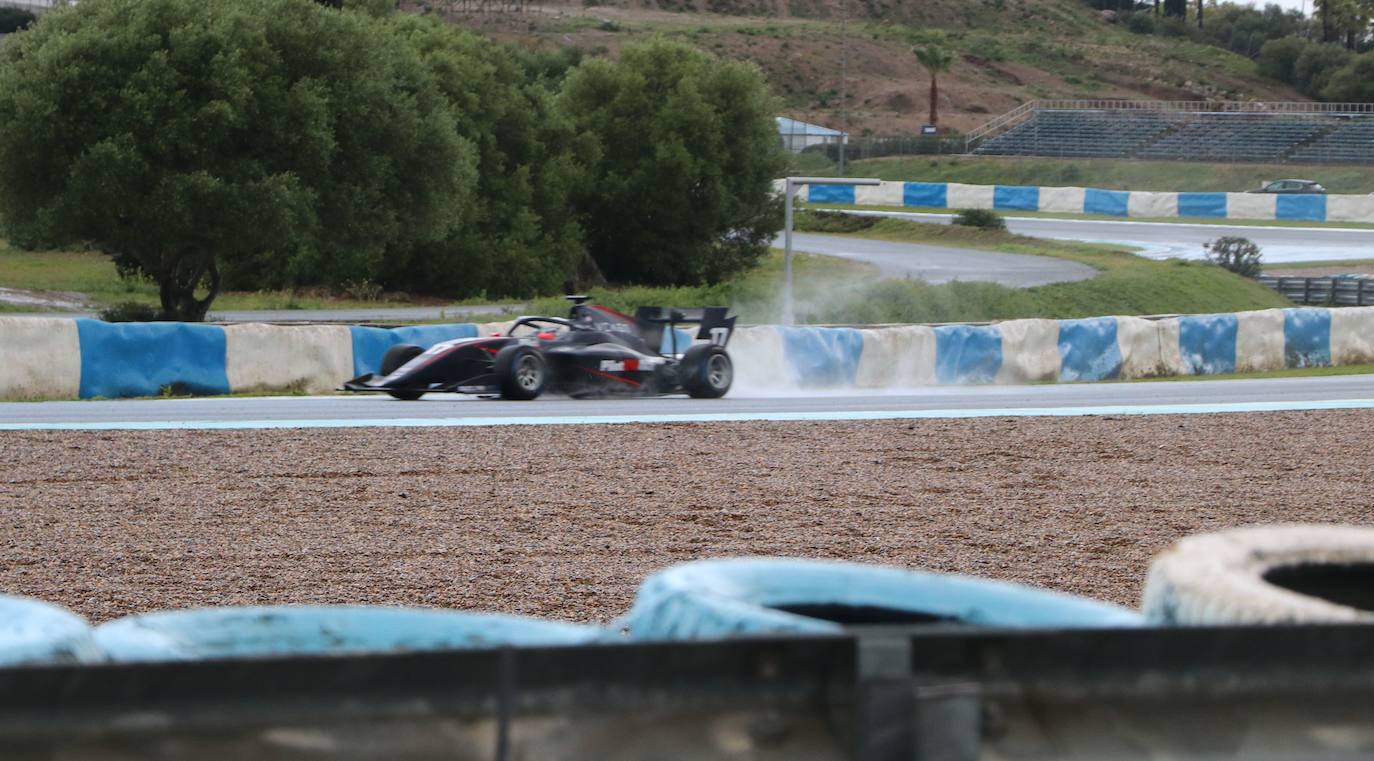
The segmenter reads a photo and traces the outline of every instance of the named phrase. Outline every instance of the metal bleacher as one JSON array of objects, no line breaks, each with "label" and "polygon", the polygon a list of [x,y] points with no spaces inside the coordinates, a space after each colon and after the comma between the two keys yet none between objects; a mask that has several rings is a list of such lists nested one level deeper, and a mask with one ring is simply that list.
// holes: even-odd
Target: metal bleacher
[{"label": "metal bleacher", "polygon": [[1374,163],[1374,104],[1145,102],[1135,101],[1062,101],[1029,103],[969,134],[971,152],[981,155],[1095,157],[1193,161]]}]

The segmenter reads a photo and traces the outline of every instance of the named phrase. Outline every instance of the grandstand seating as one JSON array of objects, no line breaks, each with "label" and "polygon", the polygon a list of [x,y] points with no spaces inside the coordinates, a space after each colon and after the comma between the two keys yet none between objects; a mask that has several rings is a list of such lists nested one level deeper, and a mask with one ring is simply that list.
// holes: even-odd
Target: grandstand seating
[{"label": "grandstand seating", "polygon": [[1035,109],[1031,118],[983,142],[974,152],[985,155],[1111,157],[1168,160],[1268,162],[1300,161],[1315,162],[1374,163],[1374,114],[1226,112],[1102,108],[1098,109]]},{"label": "grandstand seating", "polygon": [[1374,161],[1374,116],[1343,118],[1342,123],[1318,139],[1299,148],[1291,157],[1292,161],[1313,162],[1364,163]]}]

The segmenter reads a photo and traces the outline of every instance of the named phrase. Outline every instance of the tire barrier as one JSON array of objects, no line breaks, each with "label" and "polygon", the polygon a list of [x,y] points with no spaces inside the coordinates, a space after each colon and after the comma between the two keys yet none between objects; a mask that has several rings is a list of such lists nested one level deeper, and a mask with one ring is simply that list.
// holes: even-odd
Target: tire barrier
[{"label": "tire barrier", "polygon": [[1143,618],[1135,612],[1109,604],[1015,584],[966,577],[841,562],[788,559],[725,559],[691,562],[656,573],[642,584],[630,613],[622,620],[634,640],[683,639],[778,633],[831,633],[841,631],[846,624],[938,622],[1010,627],[1131,627],[1143,625]]},{"label": "tire barrier", "polygon": [[47,664],[99,663],[105,659],[93,638],[92,629],[83,619],[60,607],[28,598],[0,595],[0,667]]},{"label": "tire barrier", "polygon": [[1196,315],[1157,319],[1107,317],[1072,320],[1013,320],[986,326],[952,325],[934,327],[910,326],[856,330],[848,328],[754,328],[747,341],[750,347],[770,345],[765,331],[775,331],[785,372],[776,371],[777,352],[735,351],[740,372],[779,385],[789,378],[798,387],[869,387],[954,384],[1096,381],[1166,376],[1202,375],[1374,362],[1374,307],[1276,309],[1232,314]]},{"label": "tire barrier", "polygon": [[[1013,212],[1021,211],[1083,214],[1130,218],[1199,218],[1374,223],[1374,195],[1284,195],[1251,193],[1123,191],[1076,187],[1052,187],[885,181],[878,186],[860,187],[818,184],[805,186],[805,200],[814,203],[873,206],[897,206],[918,209],[983,209]],[[784,191],[783,180],[774,184],[780,194]]]},{"label": "tire barrier", "polygon": [[597,627],[496,614],[440,610],[362,606],[276,606],[218,608],[152,613],[123,618],[96,627],[93,639],[107,658],[115,662],[383,652],[404,652],[510,646],[571,645],[588,643],[600,639],[604,631]]},{"label": "tire barrier", "polygon": [[1374,529],[1327,525],[1255,526],[1185,538],[1157,557],[1149,568],[1141,608],[1150,623],[1168,626],[1309,623],[1374,622]]}]

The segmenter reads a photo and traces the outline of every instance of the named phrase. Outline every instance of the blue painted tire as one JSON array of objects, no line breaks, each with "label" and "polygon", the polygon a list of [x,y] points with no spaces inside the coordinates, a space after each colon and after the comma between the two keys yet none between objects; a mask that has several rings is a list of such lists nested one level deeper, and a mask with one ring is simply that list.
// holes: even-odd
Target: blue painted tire
[{"label": "blue painted tire", "polygon": [[60,607],[28,598],[0,595],[0,667],[27,665],[87,663],[104,661],[104,657],[95,642],[90,625],[83,619]]},{"label": "blue painted tire", "polygon": [[191,660],[219,658],[395,652],[486,648],[504,646],[549,646],[579,644],[595,641],[603,631],[597,627],[494,614],[455,611],[365,606],[275,606],[267,607],[233,607],[163,612],[134,616],[110,622],[95,628],[95,640],[112,661]]},{"label": "blue painted tire", "polygon": [[1136,611],[1088,599],[1015,584],[958,576],[840,562],[787,559],[723,559],[700,561],[669,568],[648,578],[641,587],[631,611],[623,620],[633,640],[687,639],[779,633],[836,633],[844,630],[844,624],[794,611],[827,608],[890,613],[894,620],[931,620],[996,627],[1103,628],[1143,626],[1143,619]]}]

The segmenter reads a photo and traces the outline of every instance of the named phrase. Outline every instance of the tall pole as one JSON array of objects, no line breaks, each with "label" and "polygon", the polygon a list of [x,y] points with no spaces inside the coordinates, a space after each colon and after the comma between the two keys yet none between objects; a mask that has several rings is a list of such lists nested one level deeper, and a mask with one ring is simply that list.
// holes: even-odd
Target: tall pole
[{"label": "tall pole", "polygon": [[785,184],[785,225],[784,240],[785,250],[784,273],[785,277],[783,303],[782,324],[790,326],[794,324],[795,320],[793,302],[793,256],[792,243],[793,221],[793,202],[795,190],[793,178],[787,178]]},{"label": "tall pole", "polygon": [[838,171],[841,176],[845,171],[845,165],[848,124],[847,115],[847,66],[848,48],[847,29],[848,9],[847,2],[841,1],[842,18],[842,32],[841,36],[842,52],[840,90],[841,120],[841,133],[839,137],[839,152]]}]

